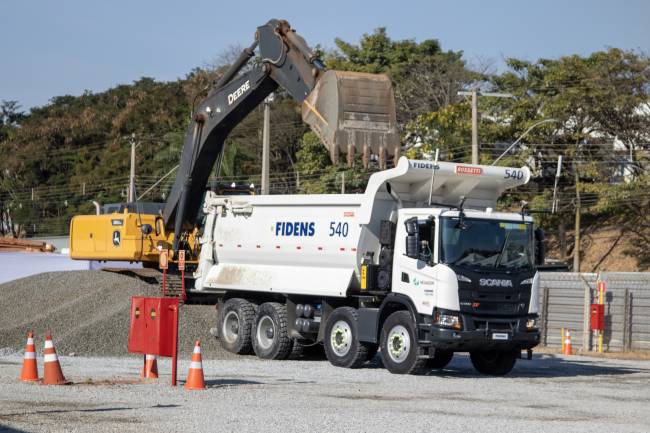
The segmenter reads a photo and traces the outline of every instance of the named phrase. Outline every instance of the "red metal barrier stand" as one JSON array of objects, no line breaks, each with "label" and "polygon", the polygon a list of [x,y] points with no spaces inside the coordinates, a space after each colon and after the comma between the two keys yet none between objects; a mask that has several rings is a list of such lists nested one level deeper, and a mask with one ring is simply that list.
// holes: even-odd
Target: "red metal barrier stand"
[{"label": "red metal barrier stand", "polygon": [[159,268],[162,269],[163,273],[162,290],[162,296],[165,297],[166,295],[166,272],[168,268],[168,252],[164,250],[160,252],[159,259]]},{"label": "red metal barrier stand", "polygon": [[181,271],[182,283],[182,300],[184,301],[188,300],[187,299],[185,284],[185,271],[183,270]]},{"label": "red metal barrier stand", "polygon": [[178,268],[181,272],[181,285],[182,283],[181,297],[183,301],[186,301],[187,297],[185,289],[185,251],[181,249],[178,253]]},{"label": "red metal barrier stand", "polygon": [[177,352],[178,346],[177,342],[178,336],[178,305],[171,305],[169,308],[172,310],[174,319],[173,320],[173,326],[172,349],[172,379],[171,386],[177,386]]},{"label": "red metal barrier stand", "polygon": [[163,269],[163,273],[162,290],[162,296],[165,297],[166,297],[166,269]]}]

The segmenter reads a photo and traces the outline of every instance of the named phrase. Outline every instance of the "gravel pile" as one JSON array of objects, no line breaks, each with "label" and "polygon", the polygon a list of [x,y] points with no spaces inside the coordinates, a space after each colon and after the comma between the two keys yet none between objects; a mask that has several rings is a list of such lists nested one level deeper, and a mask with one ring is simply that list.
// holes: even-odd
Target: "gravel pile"
[{"label": "gravel pile", "polygon": [[[127,348],[130,306],[130,298],[135,295],[158,296],[158,287],[130,277],[101,271],[73,271],[44,273],[0,285],[0,353],[20,352],[24,349],[26,333],[29,329],[35,333],[37,350],[41,351],[45,335],[51,332],[58,353],[63,355],[116,357],[129,355]],[[180,308],[179,342],[179,356],[190,356],[195,339],[201,339],[204,357],[214,359],[229,358],[233,356],[222,350],[215,339],[209,333],[209,329],[214,326],[216,318],[214,306],[184,305]]]}]

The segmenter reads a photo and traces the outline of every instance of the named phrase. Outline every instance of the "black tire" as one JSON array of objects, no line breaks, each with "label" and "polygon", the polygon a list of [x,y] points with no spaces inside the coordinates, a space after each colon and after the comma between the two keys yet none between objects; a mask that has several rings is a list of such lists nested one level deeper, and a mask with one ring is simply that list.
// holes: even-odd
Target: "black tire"
[{"label": "black tire", "polygon": [[226,301],[220,309],[218,317],[218,333],[221,347],[226,351],[237,354],[250,354],[252,351],[251,336],[252,326],[255,315],[255,305],[241,298],[233,298]]},{"label": "black tire", "polygon": [[369,347],[358,340],[358,321],[357,310],[351,307],[339,307],[333,311],[327,319],[323,344],[326,356],[332,365],[347,368],[358,368],[362,366],[368,358]]},{"label": "black tire", "polygon": [[291,349],[289,353],[285,359],[291,360],[295,360],[303,358],[304,346],[294,339],[292,339],[291,345]]},{"label": "black tire", "polygon": [[425,367],[429,369],[441,369],[447,366],[452,359],[454,354],[453,351],[443,350],[436,350],[434,355],[435,356],[426,360]]},{"label": "black tire", "polygon": [[287,329],[287,317],[286,306],[282,304],[273,302],[269,302],[260,305],[255,316],[252,331],[252,342],[253,350],[258,357],[264,359],[272,359],[277,360],[286,359],[291,353],[293,345],[293,340],[288,336]]},{"label": "black tire", "polygon": [[480,351],[470,352],[470,359],[475,369],[480,373],[488,375],[499,376],[505,375],[511,371],[516,363],[517,355],[516,351],[505,351],[492,350],[488,351]]},{"label": "black tire", "polygon": [[382,327],[380,338],[380,355],[384,367],[392,373],[397,374],[413,374],[420,373],[423,369],[428,358],[426,356],[423,349],[419,346],[414,322],[409,311],[398,311],[391,314],[385,321]]}]

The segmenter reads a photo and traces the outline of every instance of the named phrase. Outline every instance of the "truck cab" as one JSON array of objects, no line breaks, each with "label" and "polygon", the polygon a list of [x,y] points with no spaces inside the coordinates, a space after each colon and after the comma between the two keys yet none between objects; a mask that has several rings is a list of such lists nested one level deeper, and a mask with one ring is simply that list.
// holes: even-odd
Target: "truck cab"
[{"label": "truck cab", "polygon": [[538,279],[536,275],[537,251],[532,217],[484,210],[457,210],[446,208],[400,209],[396,233],[394,268],[392,278],[392,291],[408,297],[422,318],[420,326],[420,339],[439,351],[512,350],[530,349],[539,343],[539,332],[537,328],[538,302]]}]

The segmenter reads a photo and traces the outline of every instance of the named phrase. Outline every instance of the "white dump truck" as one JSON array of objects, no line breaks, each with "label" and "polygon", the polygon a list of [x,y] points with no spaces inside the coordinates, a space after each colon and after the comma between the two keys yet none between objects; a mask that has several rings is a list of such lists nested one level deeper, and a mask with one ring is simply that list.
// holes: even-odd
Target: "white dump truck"
[{"label": "white dump truck", "polygon": [[528,352],[539,343],[537,266],[543,259],[542,235],[526,212],[508,213],[494,211],[497,199],[505,190],[527,183],[531,174],[527,168],[513,168],[410,160],[402,157],[394,168],[372,174],[364,194],[318,195],[221,196],[208,192],[204,202],[205,219],[200,240],[200,256],[192,292],[217,294],[220,299],[217,325],[213,330],[226,350],[241,354],[253,352],[261,358],[284,359],[298,346],[322,343],[328,360],[336,366],[358,368],[379,350],[383,365],[392,373],[413,373],[426,368],[443,368],[456,352],[469,352],[473,364],[480,373],[499,375],[509,373],[523,350]]}]

